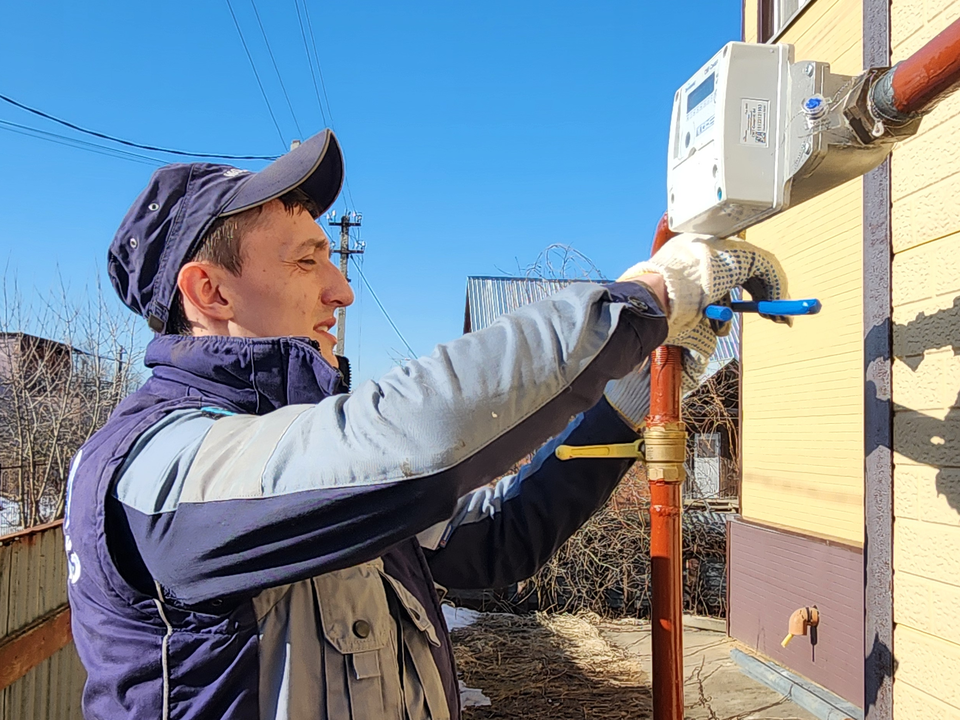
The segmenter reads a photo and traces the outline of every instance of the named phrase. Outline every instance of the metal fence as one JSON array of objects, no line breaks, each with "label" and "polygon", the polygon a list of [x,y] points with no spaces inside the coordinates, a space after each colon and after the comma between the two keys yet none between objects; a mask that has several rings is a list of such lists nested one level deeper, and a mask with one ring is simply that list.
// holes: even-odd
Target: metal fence
[{"label": "metal fence", "polygon": [[85,674],[71,639],[66,591],[67,564],[63,546],[62,523],[56,522],[0,538],[0,720],[64,720],[81,719],[80,700]]}]

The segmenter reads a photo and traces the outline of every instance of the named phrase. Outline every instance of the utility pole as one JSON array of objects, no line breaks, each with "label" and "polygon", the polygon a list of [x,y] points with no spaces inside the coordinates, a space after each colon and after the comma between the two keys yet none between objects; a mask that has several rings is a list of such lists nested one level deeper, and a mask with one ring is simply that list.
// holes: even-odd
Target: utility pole
[{"label": "utility pole", "polygon": [[[363,243],[358,243],[357,249],[349,249],[349,228],[354,227],[360,227],[362,219],[362,213],[351,212],[343,214],[339,221],[335,220],[335,211],[327,215],[329,227],[340,226],[340,244],[338,249],[331,251],[340,254],[340,270],[344,277],[349,283],[348,267],[349,255],[363,254],[364,250]],[[345,355],[345,321],[346,307],[340,307],[337,311],[337,344],[334,352],[339,355]]]}]

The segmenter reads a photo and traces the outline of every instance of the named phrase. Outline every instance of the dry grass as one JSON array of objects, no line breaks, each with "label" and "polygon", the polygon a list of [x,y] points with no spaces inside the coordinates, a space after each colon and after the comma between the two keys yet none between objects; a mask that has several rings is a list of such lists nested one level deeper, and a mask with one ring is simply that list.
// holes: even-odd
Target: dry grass
[{"label": "dry grass", "polygon": [[[639,495],[640,483],[623,481],[617,495],[574,534],[560,549],[524,586],[524,592],[535,593],[541,610],[561,613],[590,611],[608,618],[649,616],[651,597],[649,500]],[[726,529],[722,516],[687,507],[683,514],[684,611],[703,615],[724,616],[726,595],[725,577]]]},{"label": "dry grass", "polygon": [[485,615],[475,624],[453,632],[454,650],[462,678],[468,687],[478,688],[491,699],[491,707],[464,708],[464,720],[503,720],[515,718],[554,720],[605,720],[650,718],[651,698],[648,680],[638,662],[602,639],[595,625],[598,618],[538,613],[531,616]]}]

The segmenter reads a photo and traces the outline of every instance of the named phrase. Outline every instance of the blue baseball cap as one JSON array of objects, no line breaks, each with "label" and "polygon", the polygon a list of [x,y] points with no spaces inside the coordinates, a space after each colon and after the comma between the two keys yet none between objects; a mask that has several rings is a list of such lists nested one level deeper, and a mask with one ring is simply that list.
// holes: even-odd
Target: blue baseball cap
[{"label": "blue baseball cap", "polygon": [[215,221],[264,204],[300,187],[324,213],[332,206],[340,192],[344,177],[344,164],[341,149],[333,132],[328,129],[315,135],[257,173],[225,165],[205,163],[173,164],[162,167],[153,174],[148,185],[129,209],[112,242],[108,254],[108,273],[114,288],[126,306],[144,317],[155,332],[164,333],[177,288],[176,281],[179,270]]}]

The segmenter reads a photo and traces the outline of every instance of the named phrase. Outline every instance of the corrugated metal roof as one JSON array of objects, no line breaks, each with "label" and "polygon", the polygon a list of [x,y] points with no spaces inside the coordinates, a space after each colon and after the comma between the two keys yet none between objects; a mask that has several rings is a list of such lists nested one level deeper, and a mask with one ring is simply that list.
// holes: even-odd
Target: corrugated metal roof
[{"label": "corrugated metal roof", "polygon": [[[537,278],[473,276],[467,278],[464,332],[480,330],[489,326],[501,315],[523,306],[546,298],[574,282],[587,282],[587,280],[544,279]],[[729,335],[718,339],[717,349],[711,358],[704,379],[709,378],[732,360],[740,360],[740,316],[735,314]],[[595,282],[609,282],[604,279]]]},{"label": "corrugated metal roof", "polygon": [[547,298],[573,282],[586,282],[586,280],[561,280],[518,277],[494,277],[472,276],[467,278],[466,301],[464,332],[481,330],[492,324],[499,316],[524,306]]}]

